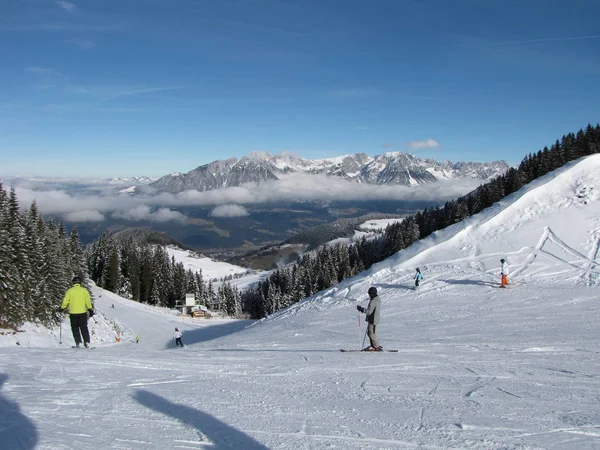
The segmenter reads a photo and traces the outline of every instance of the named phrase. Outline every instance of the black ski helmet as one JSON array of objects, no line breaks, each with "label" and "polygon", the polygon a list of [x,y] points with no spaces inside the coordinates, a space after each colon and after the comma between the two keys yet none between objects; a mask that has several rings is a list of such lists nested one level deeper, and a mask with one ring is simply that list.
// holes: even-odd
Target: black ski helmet
[{"label": "black ski helmet", "polygon": [[374,287],[370,287],[368,290],[368,295],[372,298],[376,296],[377,296],[377,289]]},{"label": "black ski helmet", "polygon": [[81,282],[81,278],[78,276],[74,276],[72,280],[72,284],[80,284]]},{"label": "black ski helmet", "polygon": [[501,259],[500,262],[503,263],[505,262],[505,259]]}]

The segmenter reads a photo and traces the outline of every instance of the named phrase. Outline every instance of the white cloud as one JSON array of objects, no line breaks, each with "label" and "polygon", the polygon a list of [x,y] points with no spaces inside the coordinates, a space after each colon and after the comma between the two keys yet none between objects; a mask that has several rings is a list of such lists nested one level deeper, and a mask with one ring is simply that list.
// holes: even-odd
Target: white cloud
[{"label": "white cloud", "polygon": [[149,221],[163,223],[161,222],[176,221],[184,221],[186,217],[180,212],[171,210],[168,208],[160,208],[156,210],[146,205],[140,205],[130,209],[118,210],[112,214],[113,217],[132,221]]},{"label": "white cloud", "polygon": [[249,215],[247,209],[242,206],[234,204],[224,205],[218,206],[211,211],[210,215],[216,217],[240,217]]},{"label": "white cloud", "polygon": [[336,177],[295,173],[284,176],[278,180],[258,184],[254,183],[203,192],[192,190],[175,194],[167,193],[136,195],[122,194],[97,189],[102,192],[91,193],[80,188],[73,193],[73,185],[61,187],[54,180],[51,190],[40,190],[41,186],[39,182],[34,185],[20,182],[15,186],[21,206],[27,208],[35,199],[42,214],[58,216],[65,218],[78,217],[87,220],[100,220],[101,217],[110,216],[131,221],[152,221],[156,222],[177,221],[184,221],[188,218],[175,208],[190,206],[215,207],[211,215],[217,217],[233,217],[248,214],[244,205],[266,204],[299,201],[364,201],[387,200],[422,201],[442,201],[466,194],[481,184],[480,179],[441,181],[416,187],[384,185],[374,185],[355,183]]},{"label": "white cloud", "polygon": [[383,144],[383,148],[394,148],[398,149],[405,148],[412,150],[436,149],[440,149],[441,145],[434,139],[430,138],[423,140],[417,140],[408,142],[398,143],[387,143]]},{"label": "white cloud", "polygon": [[423,140],[419,141],[412,141],[408,143],[408,148],[413,149],[411,150],[425,149],[429,149],[434,148],[438,149],[441,147],[439,143],[435,140],[430,138],[430,139]]},{"label": "white cloud", "polygon": [[596,39],[600,38],[600,35],[586,35],[584,36],[565,37],[551,38],[542,38],[526,40],[515,41],[490,44],[490,47],[518,45],[534,43],[557,42],[562,42],[566,41],[579,40]]},{"label": "white cloud", "polygon": [[73,12],[76,7],[74,3],[64,0],[56,0],[55,3],[61,8],[70,13]]},{"label": "white cloud", "polygon": [[74,222],[101,222],[105,220],[105,216],[99,212],[95,210],[91,210],[87,210],[75,211],[64,214],[63,218],[67,221]]}]

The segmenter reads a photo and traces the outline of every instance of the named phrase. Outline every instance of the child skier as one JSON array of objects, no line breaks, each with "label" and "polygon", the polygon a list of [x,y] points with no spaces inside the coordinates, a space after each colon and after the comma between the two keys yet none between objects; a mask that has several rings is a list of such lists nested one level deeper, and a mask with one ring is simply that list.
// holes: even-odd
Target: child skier
[{"label": "child skier", "polygon": [[417,289],[419,286],[420,282],[423,278],[423,276],[419,268],[416,268],[416,272],[413,278],[415,281],[415,287],[413,288]]},{"label": "child skier", "polygon": [[176,329],[175,327],[175,333],[173,339],[175,340],[176,346],[177,347],[181,346],[183,349],[184,345],[181,338],[182,338],[182,334],[177,327]]}]

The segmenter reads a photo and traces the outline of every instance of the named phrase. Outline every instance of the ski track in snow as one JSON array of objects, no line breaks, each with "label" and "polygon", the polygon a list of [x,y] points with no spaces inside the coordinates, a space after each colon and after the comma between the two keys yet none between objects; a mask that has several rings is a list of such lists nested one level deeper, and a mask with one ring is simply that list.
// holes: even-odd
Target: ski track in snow
[{"label": "ski track in snow", "polygon": [[[600,320],[598,270],[600,203],[590,196],[585,203],[571,201],[573,186],[592,186],[600,166],[600,156],[572,166],[536,183],[542,191],[530,188],[466,223],[443,231],[358,276],[250,326],[248,321],[183,319],[94,288],[99,323],[93,324],[94,351],[69,349],[72,339],[63,326],[61,347],[56,329],[43,346],[0,346],[0,448],[15,449],[302,449],[480,449],[600,449]],[[360,348],[364,335],[364,315],[357,315],[356,303],[366,304],[366,290],[377,285],[383,304],[382,322],[377,331],[383,346],[399,353],[341,353],[338,348]],[[511,266],[511,289],[499,289],[499,259],[506,256]],[[414,267],[422,267],[425,278],[419,290],[412,290]],[[175,349],[171,336],[176,325],[183,331],[184,349]],[[29,339],[37,330],[32,329],[12,339]],[[122,333],[121,343],[113,339],[117,330]]]}]

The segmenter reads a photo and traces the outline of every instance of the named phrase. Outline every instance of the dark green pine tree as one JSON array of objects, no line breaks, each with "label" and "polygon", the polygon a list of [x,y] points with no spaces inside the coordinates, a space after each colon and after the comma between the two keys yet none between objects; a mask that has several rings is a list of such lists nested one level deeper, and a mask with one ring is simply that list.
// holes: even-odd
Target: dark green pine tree
[{"label": "dark green pine tree", "polygon": [[269,289],[266,297],[267,315],[272,314],[280,309],[281,293],[279,287],[271,285]]},{"label": "dark green pine tree", "polygon": [[30,206],[25,224],[26,234],[26,247],[29,260],[31,264],[30,287],[33,306],[32,310],[33,316],[42,323],[50,324],[56,321],[56,302],[54,302],[47,296],[47,284],[43,274],[43,269],[46,262],[43,257],[44,245],[45,225],[40,214],[35,201]]},{"label": "dark green pine tree", "polygon": [[221,286],[222,290],[223,302],[226,314],[232,317],[241,317],[241,306],[239,294],[236,288],[229,283],[225,283]]},{"label": "dark green pine tree", "polygon": [[190,292],[187,288],[187,278],[185,270],[183,264],[175,262],[174,256],[172,256],[171,261],[172,271],[172,275],[173,297],[177,303],[183,303],[185,299],[187,293],[193,293],[193,291]]},{"label": "dark green pine tree", "polygon": [[16,277],[17,269],[13,264],[10,252],[10,240],[9,229],[5,227],[8,222],[7,216],[8,212],[7,204],[8,196],[0,183],[0,326],[5,327],[15,327],[21,324],[17,316],[17,312],[19,300],[15,291],[16,283],[13,278]]},{"label": "dark green pine tree", "polygon": [[194,298],[198,300],[197,291],[196,278],[194,272],[190,269],[188,269],[185,274],[186,278],[186,294],[189,293],[194,294]]},{"label": "dark green pine tree", "polygon": [[161,304],[161,296],[158,283],[153,283],[149,301],[149,304],[155,306],[160,306]]},{"label": "dark green pine tree", "polygon": [[151,298],[153,290],[154,279],[153,270],[153,260],[152,251],[149,246],[143,246],[140,252],[140,301],[144,303],[151,303]]},{"label": "dark green pine tree", "polygon": [[357,275],[359,273],[365,270],[356,245],[351,245],[349,249],[349,253],[351,269],[351,276]]},{"label": "dark green pine tree", "polygon": [[4,270],[8,279],[12,281],[11,291],[12,295],[11,301],[9,307],[9,315],[12,316],[16,323],[20,324],[29,319],[33,308],[29,279],[31,275],[31,269],[25,246],[25,229],[20,215],[18,199],[14,188],[12,188],[5,202],[3,220],[0,227],[5,230],[7,234],[7,238],[5,242],[8,260],[8,264]]},{"label": "dark green pine tree", "polygon": [[205,291],[206,291],[202,274],[202,270],[198,270],[194,275],[195,283],[195,296],[196,300],[200,302],[201,304],[206,305],[206,298]]},{"label": "dark green pine tree", "polygon": [[73,226],[69,238],[69,249],[71,256],[71,272],[81,278],[85,286],[89,289],[91,288],[88,278],[88,274],[86,261],[82,245],[77,228]]},{"label": "dark green pine tree", "polygon": [[165,267],[169,262],[168,256],[161,246],[155,246],[154,249],[152,261],[152,271],[154,278],[152,300],[152,304],[159,306],[167,306],[168,284],[169,284],[168,275],[168,268]]},{"label": "dark green pine tree", "polygon": [[122,265],[126,266],[126,274],[124,277],[130,298],[136,301],[140,301],[141,295],[141,266],[139,250],[138,246],[132,238],[131,240],[127,242],[125,252],[125,263]]},{"label": "dark green pine tree", "polygon": [[[456,223],[460,222],[469,216],[469,208],[466,200],[462,199],[460,199],[456,204],[455,214],[454,217],[453,222]],[[415,224],[416,226],[416,221]],[[418,225],[417,228],[418,230]]]},{"label": "dark green pine tree", "polygon": [[104,288],[112,292],[119,293],[122,286],[121,261],[120,243],[112,238],[112,244],[109,249],[109,256],[108,263],[106,267],[107,269],[105,273],[104,284]]},{"label": "dark green pine tree", "polygon": [[218,307],[216,296],[212,282],[210,279],[206,287],[203,292],[203,304],[212,309],[217,309]]},{"label": "dark green pine tree", "polygon": [[72,256],[70,252],[70,244],[68,234],[65,226],[63,222],[59,221],[57,225],[58,236],[59,264],[62,269],[62,279],[70,285],[71,279],[75,275],[72,270]]},{"label": "dark green pine tree", "polygon": [[518,170],[514,168],[510,168],[505,176],[505,191],[506,195],[512,194],[520,189],[524,184],[523,174]]},{"label": "dark green pine tree", "polygon": [[44,261],[42,272],[45,288],[45,294],[47,297],[47,302],[58,308],[62,302],[64,295],[70,284],[70,278],[66,278],[64,274],[70,270],[66,267],[60,265],[63,261],[61,253],[61,243],[59,239],[59,233],[57,224],[52,219],[46,224],[42,257]]},{"label": "dark green pine tree", "polygon": [[404,221],[401,224],[405,226],[405,243],[407,247],[420,240],[420,230],[414,216],[410,216]]}]

